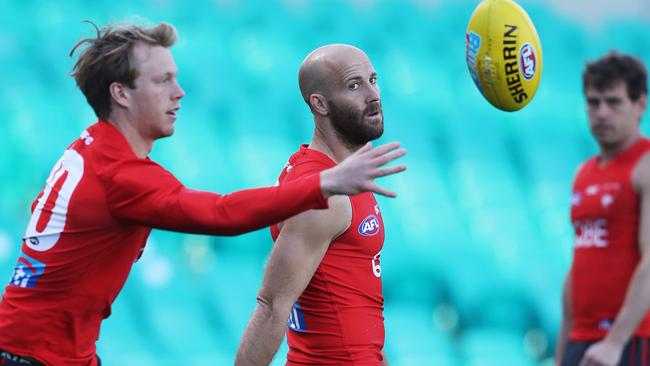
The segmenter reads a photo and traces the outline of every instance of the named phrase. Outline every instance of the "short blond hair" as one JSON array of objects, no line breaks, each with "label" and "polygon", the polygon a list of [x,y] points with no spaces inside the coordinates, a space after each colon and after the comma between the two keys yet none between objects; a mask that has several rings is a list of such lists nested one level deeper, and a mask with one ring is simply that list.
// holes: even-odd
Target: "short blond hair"
[{"label": "short blond hair", "polygon": [[134,80],[138,77],[138,71],[132,64],[132,52],[135,44],[142,42],[146,44],[168,48],[174,45],[177,39],[176,29],[170,24],[164,22],[152,27],[141,26],[129,23],[108,24],[100,30],[94,22],[85,21],[96,28],[96,37],[81,39],[72,49],[70,53],[71,58],[77,49],[84,46],[71,74],[97,116],[107,120],[111,112],[111,98],[109,87],[114,82],[122,83],[131,88],[135,88]]}]

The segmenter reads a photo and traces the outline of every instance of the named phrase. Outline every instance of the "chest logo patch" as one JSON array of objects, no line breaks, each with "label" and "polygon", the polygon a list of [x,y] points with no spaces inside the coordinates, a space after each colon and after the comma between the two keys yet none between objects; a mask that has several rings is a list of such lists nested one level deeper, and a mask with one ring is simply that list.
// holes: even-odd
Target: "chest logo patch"
[{"label": "chest logo patch", "polygon": [[378,218],[374,215],[370,214],[360,224],[358,228],[358,232],[363,236],[369,237],[378,234],[380,230],[380,226]]}]

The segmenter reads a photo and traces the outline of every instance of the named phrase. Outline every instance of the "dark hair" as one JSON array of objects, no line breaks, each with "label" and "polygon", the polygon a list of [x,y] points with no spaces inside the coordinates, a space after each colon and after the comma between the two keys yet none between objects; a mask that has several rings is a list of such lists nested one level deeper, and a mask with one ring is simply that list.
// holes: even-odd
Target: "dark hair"
[{"label": "dark hair", "polygon": [[73,68],[71,75],[74,79],[98,118],[107,119],[111,112],[111,96],[108,87],[114,82],[122,83],[131,88],[135,88],[134,81],[137,77],[137,71],[131,64],[132,51],[136,43],[141,42],[151,45],[161,46],[166,48],[170,47],[176,42],[177,33],[174,27],[167,23],[161,23],[152,27],[144,27],[128,23],[110,24],[100,30],[92,21],[85,21],[93,26],[96,31],[96,37],[82,39],[71,49],[70,58],[80,46],[86,45]]},{"label": "dark hair", "polygon": [[647,73],[646,68],[642,61],[632,56],[620,53],[615,50],[611,50],[608,54],[601,58],[587,64],[583,76],[583,89],[594,88],[600,91],[611,87],[615,84],[622,81],[626,85],[628,96],[632,101],[638,100],[641,95],[647,95]]}]

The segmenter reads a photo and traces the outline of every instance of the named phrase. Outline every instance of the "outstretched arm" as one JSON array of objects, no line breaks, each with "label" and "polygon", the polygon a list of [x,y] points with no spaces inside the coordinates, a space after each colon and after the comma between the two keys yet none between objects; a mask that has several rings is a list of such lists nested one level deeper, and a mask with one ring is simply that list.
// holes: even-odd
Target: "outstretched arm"
[{"label": "outstretched arm", "polygon": [[154,162],[143,159],[135,159],[123,162],[114,167],[109,174],[103,174],[107,194],[107,201],[112,215],[120,222],[176,231],[221,235],[236,235],[255,230],[284,220],[306,210],[327,208],[326,198],[339,194],[353,195],[367,190],[389,196],[396,196],[373,182],[375,178],[401,172],[406,168],[402,165],[383,167],[388,163],[404,155],[405,151],[396,142],[372,149],[370,145],[365,146],[338,165],[317,175],[278,186],[245,190],[224,195],[187,189],[170,173]]}]

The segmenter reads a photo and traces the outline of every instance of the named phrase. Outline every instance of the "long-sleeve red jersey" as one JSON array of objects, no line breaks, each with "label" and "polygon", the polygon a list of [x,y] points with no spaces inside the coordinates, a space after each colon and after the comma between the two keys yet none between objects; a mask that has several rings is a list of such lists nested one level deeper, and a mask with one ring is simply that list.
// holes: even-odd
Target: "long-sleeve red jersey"
[{"label": "long-sleeve red jersey", "polygon": [[322,193],[318,174],[281,186],[246,190],[224,195],[188,189],[169,172],[150,159],[137,157],[120,131],[109,122],[99,121],[88,128],[68,148],[53,168],[44,188],[32,205],[32,214],[23,240],[22,249],[12,276],[0,303],[0,349],[35,359],[47,365],[95,365],[95,343],[98,338],[101,320],[110,315],[112,303],[123,286],[133,264],[138,259],[152,228],[217,235],[234,235],[258,229],[283,220],[305,210],[328,207]]}]

